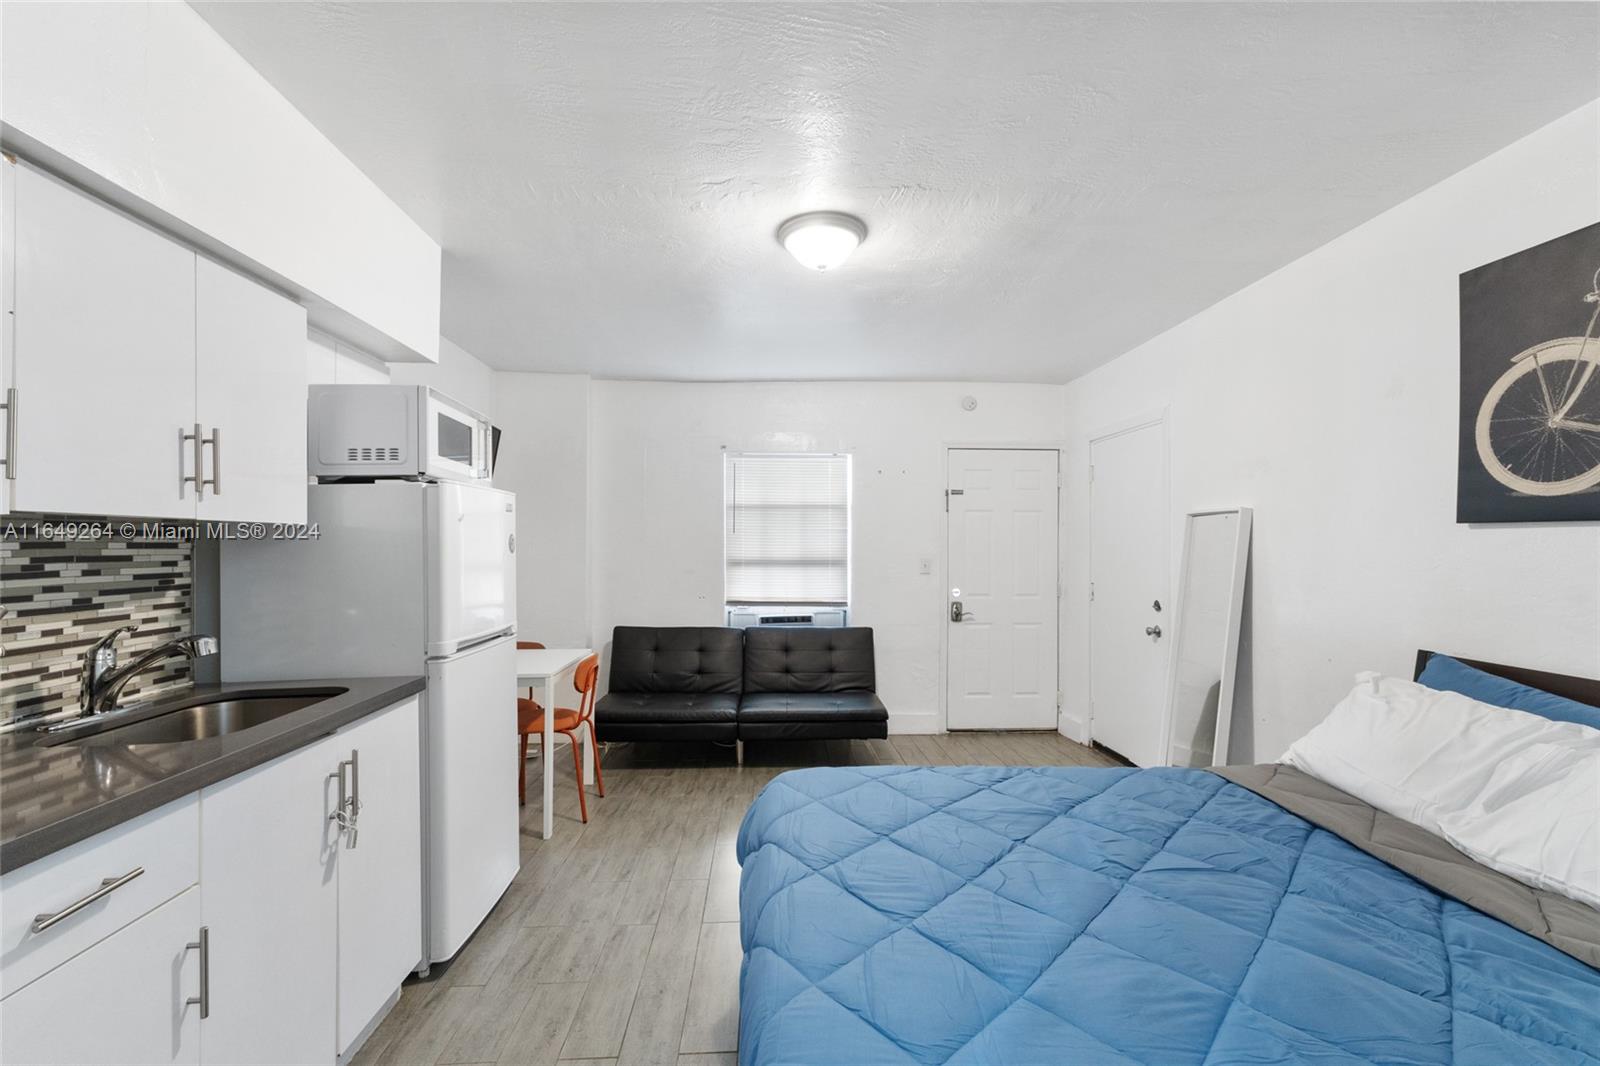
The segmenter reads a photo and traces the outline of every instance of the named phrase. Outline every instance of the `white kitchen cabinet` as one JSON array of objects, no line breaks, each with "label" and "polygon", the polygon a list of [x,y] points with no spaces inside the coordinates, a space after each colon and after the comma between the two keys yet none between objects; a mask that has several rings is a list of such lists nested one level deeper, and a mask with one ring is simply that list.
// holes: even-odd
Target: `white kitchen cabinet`
[{"label": "white kitchen cabinet", "polygon": [[350,725],[335,735],[338,755],[351,763],[346,779],[359,807],[355,832],[343,834],[338,862],[338,1051],[343,1056],[421,959],[422,888],[419,699],[415,697]]},{"label": "white kitchen cabinet", "polygon": [[337,870],[338,829],[329,819],[335,808],[340,742],[333,735],[201,791],[201,867],[202,919],[210,935],[210,1011],[202,1027],[203,1061],[209,1064],[307,1064],[332,1062],[336,1030]]},{"label": "white kitchen cabinet", "polygon": [[307,505],[306,443],[307,369],[303,353],[307,335],[305,308],[202,257],[196,273],[196,417],[203,429],[207,485],[198,502],[197,517],[202,520],[304,523]]},{"label": "white kitchen cabinet", "polygon": [[10,1064],[73,1063],[77,1066],[200,1063],[200,1005],[187,1002],[201,994],[199,949],[200,889],[190,888],[0,1002],[0,1061]]},{"label": "white kitchen cabinet", "polygon": [[8,162],[5,196],[7,327],[0,377],[14,408],[6,411],[9,506],[18,511],[206,520],[299,523],[306,514],[306,313],[300,305],[205,258],[121,212],[31,167]]},{"label": "white kitchen cabinet", "polygon": [[[73,1063],[332,1064],[361,1037],[423,955],[419,697],[413,696],[300,748],[0,877],[5,903],[0,936],[0,1064]],[[53,912],[133,869],[141,871],[40,935],[29,928],[34,914]],[[185,1000],[200,996],[202,951],[205,959],[205,1011]]]},{"label": "white kitchen cabinet", "polygon": [[195,254],[133,220],[31,168],[6,163],[14,171],[15,291],[13,374],[17,406],[6,414],[14,420],[13,507],[25,511],[194,518],[195,491],[181,479],[190,472],[191,452],[179,439],[195,422]]},{"label": "white kitchen cabinet", "polygon": [[17,167],[0,157],[0,395],[0,402],[5,404],[3,428],[0,428],[0,463],[4,464],[3,476],[0,480],[0,515],[12,510],[12,486],[10,470],[10,456],[13,451],[11,411],[14,383],[12,372],[14,343],[15,267],[16,232],[15,227],[15,188]]}]

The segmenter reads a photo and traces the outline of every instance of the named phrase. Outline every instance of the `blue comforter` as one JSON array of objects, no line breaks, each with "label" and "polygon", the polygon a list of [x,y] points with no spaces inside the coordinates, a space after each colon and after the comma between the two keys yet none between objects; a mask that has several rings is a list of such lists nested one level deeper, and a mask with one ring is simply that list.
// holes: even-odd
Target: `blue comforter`
[{"label": "blue comforter", "polygon": [[779,775],[756,799],[742,825],[740,1062],[746,1066],[786,1063],[1144,1063],[1261,1063],[1596,1064],[1600,1053],[1600,973],[1527,935],[1439,894],[1325,831],[1210,773],[1199,770],[878,766],[800,770]]}]

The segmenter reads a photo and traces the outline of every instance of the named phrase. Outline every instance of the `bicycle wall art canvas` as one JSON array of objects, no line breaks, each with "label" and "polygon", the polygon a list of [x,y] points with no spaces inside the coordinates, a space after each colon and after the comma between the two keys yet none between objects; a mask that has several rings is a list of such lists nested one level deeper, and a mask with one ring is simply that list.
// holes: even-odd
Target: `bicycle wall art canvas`
[{"label": "bicycle wall art canvas", "polygon": [[1460,275],[1460,406],[1457,521],[1465,523],[1600,521],[1600,288],[1600,222]]}]

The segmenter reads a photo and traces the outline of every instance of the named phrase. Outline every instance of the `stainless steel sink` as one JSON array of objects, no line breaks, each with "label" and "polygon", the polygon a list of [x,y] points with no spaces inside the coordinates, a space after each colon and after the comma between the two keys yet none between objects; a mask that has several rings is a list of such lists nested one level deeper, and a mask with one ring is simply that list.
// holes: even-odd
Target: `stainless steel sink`
[{"label": "stainless steel sink", "polygon": [[[242,693],[211,701],[188,704],[125,723],[106,722],[91,734],[52,738],[47,744],[67,743],[93,746],[184,743],[236,733],[274,720],[347,691],[341,688],[254,694]],[[88,729],[98,723],[84,723]]]}]

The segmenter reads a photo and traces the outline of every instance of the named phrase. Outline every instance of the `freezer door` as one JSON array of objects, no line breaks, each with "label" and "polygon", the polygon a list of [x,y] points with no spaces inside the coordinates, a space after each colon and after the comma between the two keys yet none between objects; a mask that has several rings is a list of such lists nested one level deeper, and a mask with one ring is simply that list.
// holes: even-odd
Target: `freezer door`
[{"label": "freezer door", "polygon": [[514,630],[516,623],[515,494],[478,485],[442,482],[428,485],[428,522],[432,532],[429,555],[428,638],[426,652],[430,657],[448,655],[489,636]]},{"label": "freezer door", "polygon": [[427,780],[424,800],[427,819],[427,913],[429,962],[440,962],[453,956],[487,915],[519,870],[519,813],[517,793],[516,673],[514,637],[504,638],[427,665]]}]

